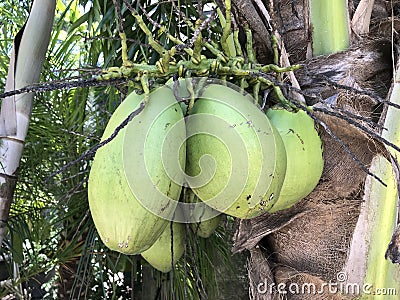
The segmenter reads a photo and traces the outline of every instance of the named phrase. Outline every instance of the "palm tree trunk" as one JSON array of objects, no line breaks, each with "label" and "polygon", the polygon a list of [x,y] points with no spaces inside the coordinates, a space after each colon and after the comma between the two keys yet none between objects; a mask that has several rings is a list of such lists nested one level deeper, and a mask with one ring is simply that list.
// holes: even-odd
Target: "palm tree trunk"
[{"label": "palm tree trunk", "polygon": [[[24,147],[24,143],[29,124],[29,120],[32,108],[33,99],[34,93],[24,93],[5,98],[2,102],[0,117],[0,246],[7,233],[7,222],[14,191],[17,181],[17,172]],[[24,27],[17,35],[15,39],[9,69],[5,92],[17,90],[38,82],[49,41],[54,17],[56,2],[55,0],[34,0],[30,14]]]}]

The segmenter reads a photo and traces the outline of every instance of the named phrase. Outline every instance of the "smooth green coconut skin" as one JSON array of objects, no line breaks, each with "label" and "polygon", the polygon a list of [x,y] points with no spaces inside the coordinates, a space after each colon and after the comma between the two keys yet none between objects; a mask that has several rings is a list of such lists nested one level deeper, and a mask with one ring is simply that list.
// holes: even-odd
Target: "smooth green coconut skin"
[{"label": "smooth green coconut skin", "polygon": [[180,259],[184,252],[184,250],[185,224],[173,222],[172,227],[172,240],[173,256],[171,250],[171,227],[169,226],[166,227],[161,235],[153,245],[147,250],[141,253],[142,257],[151,265],[158,270],[162,272],[168,272],[172,270],[172,263],[176,264],[176,262]]},{"label": "smooth green coconut skin", "polygon": [[[183,172],[179,169],[184,168],[185,160],[185,145],[183,144],[178,153],[171,153],[177,149],[171,145],[182,143],[186,136],[181,108],[175,99],[171,90],[167,88],[160,88],[150,94],[149,100],[142,112],[131,120],[126,127],[122,129],[114,139],[99,149],[94,158],[89,177],[88,194],[90,209],[94,222],[101,239],[106,246],[112,250],[127,254],[138,254],[147,249],[157,240],[169,222],[157,215],[162,215],[171,217],[177,205],[177,201],[169,201],[164,198],[178,199],[181,191],[181,185],[171,180],[171,174],[176,174],[176,182],[183,181]],[[104,132],[102,140],[108,138],[121,123],[131,113],[138,108],[144,96],[131,93],[120,105],[112,116]],[[175,158],[178,162],[168,163],[169,167],[176,168],[166,173],[164,163],[167,158]],[[171,133],[169,129],[175,124],[177,125]],[[142,171],[145,164],[146,171]]]},{"label": "smooth green coconut skin", "polygon": [[322,143],[317,131],[316,131],[314,122],[304,111],[300,110],[297,112],[291,112],[281,108],[276,107],[267,110],[267,116],[271,122],[278,130],[285,146],[287,157],[287,165],[286,174],[279,198],[269,212],[274,212],[288,208],[298,202],[312,192],[318,183],[321,177],[324,165]]},{"label": "smooth green coconut skin", "polygon": [[210,219],[206,220],[196,223],[192,223],[191,225],[194,232],[199,236],[203,238],[209,238],[215,231],[218,227],[221,222],[223,214],[222,216],[221,214],[217,216]]},{"label": "smooth green coconut skin", "polygon": [[[219,225],[222,219],[223,214],[206,205],[202,207],[197,206],[196,211],[193,211],[190,217],[191,220],[196,220],[191,222],[191,227],[193,231],[199,236],[203,238],[209,238],[215,231]],[[190,199],[190,203],[201,203],[201,201],[190,189],[186,192],[189,194],[187,198]]]},{"label": "smooth green coconut skin", "polygon": [[195,103],[191,111],[191,115],[187,122],[187,156],[186,173],[193,178],[187,179],[189,185],[198,197],[214,209],[232,216],[244,219],[255,217],[269,210],[277,200],[283,183],[286,169],[286,158],[285,149],[280,136],[263,113],[246,96],[227,86],[212,84],[205,88],[201,97]]}]

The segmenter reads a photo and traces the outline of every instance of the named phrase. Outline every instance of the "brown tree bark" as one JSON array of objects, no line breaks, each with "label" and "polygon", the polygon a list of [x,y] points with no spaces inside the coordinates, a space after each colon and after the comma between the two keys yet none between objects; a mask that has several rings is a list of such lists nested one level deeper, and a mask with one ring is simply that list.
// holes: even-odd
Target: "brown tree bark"
[{"label": "brown tree bark", "polygon": [[[316,287],[321,287],[325,282],[334,281],[346,263],[347,253],[354,228],[357,222],[363,195],[363,185],[367,175],[360,166],[329,133],[320,126],[320,131],[324,146],[324,171],[321,181],[312,193],[292,208],[273,214],[266,214],[253,219],[240,221],[233,250],[240,251],[248,250],[251,254],[249,269],[251,299],[278,299],[280,295],[275,288],[269,293],[260,293],[259,288],[265,286],[264,282],[274,285],[283,284],[287,286],[294,283],[300,286],[304,283],[314,283]],[[384,38],[391,35],[391,30],[384,32],[381,26],[379,30],[372,26],[369,37],[356,41],[348,51],[327,56],[306,60],[309,35],[305,14],[307,1],[298,1],[274,1],[273,21],[281,36],[292,63],[302,63],[304,67],[296,75],[309,105],[327,100],[338,109],[342,109],[373,122],[368,124],[360,122],[373,132],[378,132],[378,122],[382,109],[382,103],[390,89],[392,77],[392,49],[390,40]],[[345,121],[328,115],[329,111],[324,111],[324,105],[316,105],[315,111],[322,109],[315,116],[325,123],[367,168],[377,153],[387,153],[382,144],[373,139],[360,129],[349,124]],[[289,294],[284,295],[285,299],[349,299],[346,295],[337,294],[307,295]],[[383,15],[389,16],[390,12],[383,9],[386,5],[385,1],[376,1],[372,15],[371,24],[378,24]],[[255,37],[256,45],[263,44],[259,37]],[[397,254],[389,253],[392,259],[396,260]],[[397,244],[393,243],[391,250],[397,250]]]}]

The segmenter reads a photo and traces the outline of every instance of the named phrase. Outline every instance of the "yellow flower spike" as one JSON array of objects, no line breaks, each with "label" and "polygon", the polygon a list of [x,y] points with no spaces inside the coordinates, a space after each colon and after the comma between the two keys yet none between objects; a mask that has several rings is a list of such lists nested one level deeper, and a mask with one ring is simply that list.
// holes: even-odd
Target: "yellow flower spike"
[{"label": "yellow flower spike", "polygon": [[189,113],[193,106],[195,102],[195,94],[192,82],[190,79],[185,79],[186,87],[190,95],[190,100],[188,104],[187,111],[187,113]]},{"label": "yellow flower spike", "polygon": [[185,66],[181,64],[178,69],[178,77],[184,77],[185,74],[187,69],[186,68]]},{"label": "yellow flower spike", "polygon": [[160,72],[161,73],[165,73],[165,71],[163,63],[162,64],[161,60],[158,60],[155,64],[157,68]]},{"label": "yellow flower spike", "polygon": [[246,24],[245,28],[246,38],[246,49],[249,63],[255,64],[256,62],[256,57],[254,51],[253,45],[252,34],[251,30],[247,24]]},{"label": "yellow flower spike", "polygon": [[233,35],[234,43],[237,55],[237,57],[242,57],[243,59],[243,54],[239,40],[239,29],[235,29]]},{"label": "yellow flower spike", "polygon": [[163,66],[164,73],[167,73],[169,70],[170,63],[171,57],[169,51],[165,51],[163,57],[160,59],[161,63]]},{"label": "yellow flower spike", "polygon": [[210,67],[210,71],[213,73],[217,73],[218,70],[220,66],[220,63],[218,59],[214,59],[216,60],[213,60]]},{"label": "yellow flower spike", "polygon": [[255,83],[253,87],[254,105],[255,103],[257,106],[259,95],[259,94],[261,83],[259,81]]},{"label": "yellow flower spike", "polygon": [[119,33],[121,40],[121,45],[122,65],[126,67],[129,67],[133,65],[133,63],[129,60],[128,56],[127,39],[126,34],[123,32],[119,32]]}]

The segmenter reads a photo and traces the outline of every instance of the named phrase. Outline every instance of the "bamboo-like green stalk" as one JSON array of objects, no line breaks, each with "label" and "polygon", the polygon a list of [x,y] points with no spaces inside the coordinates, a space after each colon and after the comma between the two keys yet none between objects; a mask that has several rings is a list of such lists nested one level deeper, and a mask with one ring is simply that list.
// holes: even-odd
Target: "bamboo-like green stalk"
[{"label": "bamboo-like green stalk", "polygon": [[312,36],[312,52],[313,56],[324,55],[344,50],[350,46],[349,24],[347,6],[347,0],[310,0],[310,17]]},{"label": "bamboo-like green stalk", "polygon": [[[376,288],[396,288],[398,292],[400,288],[399,266],[393,264],[388,260],[385,259],[385,253],[391,238],[391,236],[396,225],[397,217],[397,205],[398,201],[397,186],[392,169],[391,163],[382,156],[378,155],[372,162],[371,171],[381,177],[386,183],[388,187],[385,187],[374,179],[369,178],[370,184],[369,193],[365,194],[366,206],[370,228],[368,239],[370,242],[366,259],[366,271],[364,283],[372,285]],[[364,293],[361,299],[374,299],[373,296]],[[388,294],[384,299],[398,299],[397,296],[390,297]]]},{"label": "bamboo-like green stalk", "polygon": [[[394,291],[400,292],[400,266],[396,265],[385,259],[385,253],[397,222],[399,197],[398,199],[397,183],[391,162],[381,155],[377,155],[373,160],[371,164],[370,170],[382,179],[387,185],[386,187],[368,175],[366,180],[364,197],[360,216],[353,237],[346,269],[349,284],[356,283],[361,287],[371,287],[371,289],[367,288],[367,291],[362,291],[361,299],[383,299],[382,295],[375,295],[367,293],[375,291],[374,289],[385,289],[391,293]],[[382,136],[395,145],[400,146],[400,125],[398,121],[400,117],[400,111],[396,108],[390,106],[387,111]],[[392,103],[400,104],[400,68],[398,71],[390,99]],[[392,149],[388,149],[396,159],[399,159],[400,154]],[[398,295],[385,295],[384,299],[398,299]]]},{"label": "bamboo-like green stalk", "polygon": [[[7,232],[7,222],[12,199],[17,180],[17,171],[24,147],[24,142],[28,129],[34,93],[26,93],[3,99],[1,108],[0,119],[0,234],[0,246]],[[38,82],[49,41],[54,18],[56,2],[55,0],[34,0],[31,11],[21,37],[18,49],[16,49],[16,43],[14,43],[11,60],[6,85],[6,91],[10,91],[22,88]],[[13,126],[4,126],[9,123],[9,120],[13,120]]]},{"label": "bamboo-like green stalk", "polygon": [[[389,173],[388,187],[385,188],[375,182],[374,185],[378,185],[382,191],[376,196],[377,206],[377,216],[374,231],[374,237],[370,252],[366,277],[365,282],[374,281],[377,287],[396,288],[398,294],[400,291],[400,266],[396,264],[392,264],[389,260],[385,260],[385,254],[393,232],[397,224],[399,199],[396,180],[392,165],[387,160],[383,171]],[[384,126],[385,130],[382,133],[382,137],[386,139],[397,146],[400,146],[400,125],[398,121],[400,117],[400,111],[396,108],[389,106],[386,115]],[[400,65],[398,65],[396,72],[393,88],[391,92],[390,102],[400,105]],[[392,149],[388,149],[395,160],[399,161],[400,157],[400,153]],[[384,297],[386,299],[398,299],[398,295]],[[376,166],[372,163],[372,167]]]}]

